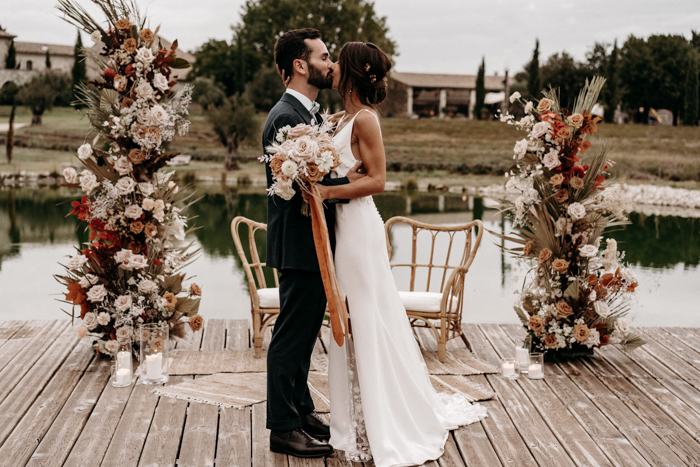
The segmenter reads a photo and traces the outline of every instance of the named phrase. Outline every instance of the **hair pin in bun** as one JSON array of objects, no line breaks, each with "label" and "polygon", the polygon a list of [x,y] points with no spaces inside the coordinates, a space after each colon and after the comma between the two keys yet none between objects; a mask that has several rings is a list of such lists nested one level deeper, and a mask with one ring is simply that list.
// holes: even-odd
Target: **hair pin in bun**
[{"label": "hair pin in bun", "polygon": [[367,63],[364,68],[364,69],[367,73],[371,68],[371,65],[368,63]]},{"label": "hair pin in bun", "polygon": [[376,80],[376,75],[370,75],[370,79],[371,83],[374,83]]}]

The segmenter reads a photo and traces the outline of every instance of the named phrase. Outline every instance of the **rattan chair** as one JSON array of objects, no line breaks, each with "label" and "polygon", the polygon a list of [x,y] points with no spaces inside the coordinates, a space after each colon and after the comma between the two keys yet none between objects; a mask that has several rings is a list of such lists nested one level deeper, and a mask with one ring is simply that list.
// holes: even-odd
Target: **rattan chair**
[{"label": "rattan chair", "polygon": [[[266,330],[280,312],[279,285],[279,279],[277,270],[273,269],[275,288],[268,287],[264,272],[265,263],[260,261],[255,235],[259,231],[266,232],[267,225],[253,221],[239,215],[231,222],[231,231],[235,246],[242,263],[248,283],[250,295],[253,333],[253,341],[255,357],[259,358],[262,353],[263,338]],[[247,228],[247,242],[248,252],[245,251],[239,231],[241,224],[245,224]]]},{"label": "rattan chair", "polygon": [[[386,222],[385,227],[387,245],[390,261],[393,253],[391,242],[392,229],[399,224],[404,224],[412,228],[412,254],[410,263],[392,264],[392,268],[410,268],[410,291],[399,291],[400,295],[406,309],[411,325],[419,327],[427,327],[433,330],[437,338],[439,360],[444,363],[446,356],[446,344],[449,339],[460,336],[469,349],[471,347],[461,327],[464,298],[464,287],[465,277],[472,263],[481,241],[483,230],[482,222],[478,220],[465,224],[451,226],[433,225],[423,223],[403,217],[393,217]],[[430,248],[427,263],[417,263],[418,238],[422,231],[425,236],[430,235]],[[418,291],[416,284],[416,271],[427,269],[425,292]],[[441,245],[447,244],[447,249],[443,263],[441,253],[436,252],[436,242],[439,238]],[[457,243],[454,236],[464,231],[464,242],[459,259],[450,261],[462,248],[461,239]],[[477,230],[475,240],[472,239],[475,226]],[[439,279],[439,292],[437,291],[436,280]],[[432,276],[435,269],[437,276]]]}]

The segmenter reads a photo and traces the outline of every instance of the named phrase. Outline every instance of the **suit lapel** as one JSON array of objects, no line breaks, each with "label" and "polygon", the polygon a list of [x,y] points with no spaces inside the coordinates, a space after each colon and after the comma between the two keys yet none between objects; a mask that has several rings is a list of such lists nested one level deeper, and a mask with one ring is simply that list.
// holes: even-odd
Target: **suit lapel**
[{"label": "suit lapel", "polygon": [[306,124],[310,124],[312,116],[310,113],[297,98],[290,94],[285,92],[282,96],[280,100],[288,103],[293,106],[293,107]]}]

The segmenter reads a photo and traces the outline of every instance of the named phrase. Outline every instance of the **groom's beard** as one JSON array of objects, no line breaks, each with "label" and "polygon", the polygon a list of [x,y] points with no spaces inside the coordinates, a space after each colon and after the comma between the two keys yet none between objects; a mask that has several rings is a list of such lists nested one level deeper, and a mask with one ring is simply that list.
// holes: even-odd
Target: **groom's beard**
[{"label": "groom's beard", "polygon": [[331,89],[333,81],[331,71],[329,71],[325,74],[312,65],[309,68],[309,75],[308,84],[312,85],[318,88],[319,90],[324,89]]}]

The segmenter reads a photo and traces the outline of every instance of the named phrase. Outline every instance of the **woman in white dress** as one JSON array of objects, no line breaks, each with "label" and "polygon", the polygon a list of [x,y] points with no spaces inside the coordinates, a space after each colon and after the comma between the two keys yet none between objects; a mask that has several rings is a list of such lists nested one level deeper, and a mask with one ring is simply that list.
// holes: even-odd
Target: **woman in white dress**
[{"label": "woman in white dress", "polygon": [[336,186],[317,186],[322,199],[351,199],[349,204],[337,204],[335,261],[337,278],[341,294],[347,297],[352,335],[352,341],[340,348],[331,338],[329,373],[331,409],[331,443],[335,448],[346,452],[346,457],[355,460],[373,459],[377,467],[386,467],[422,464],[441,456],[450,430],[486,417],[486,408],[477,404],[472,405],[462,396],[435,393],[392,275],[385,240],[383,222],[370,195],[382,193],[385,183],[385,156],[379,120],[374,107],[387,97],[386,76],[391,66],[389,58],[372,43],[347,43],[340,52],[338,63],[333,66],[333,86],[343,99],[345,111],[333,138],[340,152],[340,165],[336,170],[338,176],[344,176],[360,159],[368,175],[351,184]]}]

